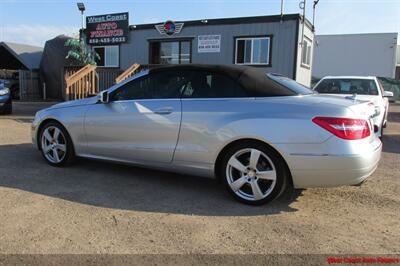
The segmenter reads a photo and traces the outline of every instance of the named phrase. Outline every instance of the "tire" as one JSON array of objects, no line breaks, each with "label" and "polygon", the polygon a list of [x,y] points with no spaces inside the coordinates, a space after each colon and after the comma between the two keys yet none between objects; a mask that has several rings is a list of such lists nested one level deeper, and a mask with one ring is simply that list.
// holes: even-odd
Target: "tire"
[{"label": "tire", "polygon": [[17,100],[19,100],[20,96],[19,95],[19,86],[14,85],[14,87],[13,85],[10,89],[12,97],[12,99]]},{"label": "tire", "polygon": [[12,114],[12,104],[8,104],[8,105],[4,107],[3,114],[7,115]]},{"label": "tire", "polygon": [[254,141],[243,141],[233,146],[226,151],[222,158],[219,170],[219,174],[223,181],[229,193],[237,200],[243,203],[251,205],[260,205],[265,204],[279,197],[286,188],[290,175],[289,171],[282,157],[273,149],[267,145]]},{"label": "tire", "polygon": [[39,142],[41,153],[46,162],[52,166],[60,167],[68,165],[72,163],[75,158],[75,154],[71,138],[65,128],[60,124],[56,122],[49,122],[42,127],[39,134]]}]

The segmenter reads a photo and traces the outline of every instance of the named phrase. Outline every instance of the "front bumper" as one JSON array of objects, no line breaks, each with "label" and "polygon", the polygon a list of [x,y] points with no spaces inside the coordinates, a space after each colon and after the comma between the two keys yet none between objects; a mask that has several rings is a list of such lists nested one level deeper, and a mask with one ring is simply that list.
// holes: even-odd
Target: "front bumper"
[{"label": "front bumper", "polygon": [[382,147],[382,143],[378,140],[372,150],[368,152],[358,154],[344,155],[339,154],[335,155],[292,155],[289,160],[291,165],[294,166],[291,171],[293,182],[295,188],[326,187],[331,187],[347,185],[356,185],[361,183],[374,172],[378,165],[380,159]]},{"label": "front bumper", "polygon": [[4,95],[6,96],[0,96],[0,111],[2,111],[8,106],[12,104],[12,100],[10,96],[8,95]]}]

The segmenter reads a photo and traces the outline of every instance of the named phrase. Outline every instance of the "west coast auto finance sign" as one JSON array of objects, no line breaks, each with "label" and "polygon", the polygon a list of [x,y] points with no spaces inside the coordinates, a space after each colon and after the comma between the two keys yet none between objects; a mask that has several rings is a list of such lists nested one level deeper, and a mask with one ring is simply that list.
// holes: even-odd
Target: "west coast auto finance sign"
[{"label": "west coast auto finance sign", "polygon": [[91,45],[110,45],[114,44],[123,43],[128,40],[129,28],[129,15],[127,12],[125,13],[110,14],[106,15],[92,16],[86,18],[87,36],[87,43]]}]

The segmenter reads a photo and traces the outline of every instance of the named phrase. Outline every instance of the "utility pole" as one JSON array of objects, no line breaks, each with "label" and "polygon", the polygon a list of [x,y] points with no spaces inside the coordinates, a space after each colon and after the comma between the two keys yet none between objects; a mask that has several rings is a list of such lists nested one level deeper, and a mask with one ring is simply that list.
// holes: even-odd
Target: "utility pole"
[{"label": "utility pole", "polygon": [[83,36],[84,28],[84,15],[85,7],[84,3],[80,2],[76,4],[78,8],[81,13],[81,23],[80,38],[80,54],[81,62],[84,63],[83,60],[85,56],[86,51],[84,51],[85,46],[84,45],[84,34]]},{"label": "utility pole", "polygon": [[315,17],[316,5],[318,4],[319,0],[314,0],[313,9],[313,18],[312,22],[313,26],[313,30],[315,31]]},{"label": "utility pole", "polygon": [[300,9],[303,9],[302,28],[302,33],[301,46],[303,46],[304,42],[304,38],[305,22],[306,6],[306,0],[302,0],[299,4]]}]

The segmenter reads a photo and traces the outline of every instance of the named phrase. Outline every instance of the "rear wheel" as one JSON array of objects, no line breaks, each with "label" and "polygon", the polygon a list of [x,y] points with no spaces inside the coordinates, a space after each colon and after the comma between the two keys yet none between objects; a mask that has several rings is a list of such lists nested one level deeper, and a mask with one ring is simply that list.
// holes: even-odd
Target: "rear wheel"
[{"label": "rear wheel", "polygon": [[266,145],[255,142],[246,142],[237,144],[227,151],[224,156],[221,165],[220,174],[223,179],[228,190],[233,197],[243,203],[254,205],[260,205],[271,201],[279,196],[285,189],[289,175],[287,168],[282,158],[273,149]]},{"label": "rear wheel", "polygon": [[62,166],[72,162],[75,156],[73,148],[72,142],[66,130],[59,123],[53,122],[49,122],[41,129],[40,134],[40,143],[41,151],[42,155],[49,164],[53,166]]}]

